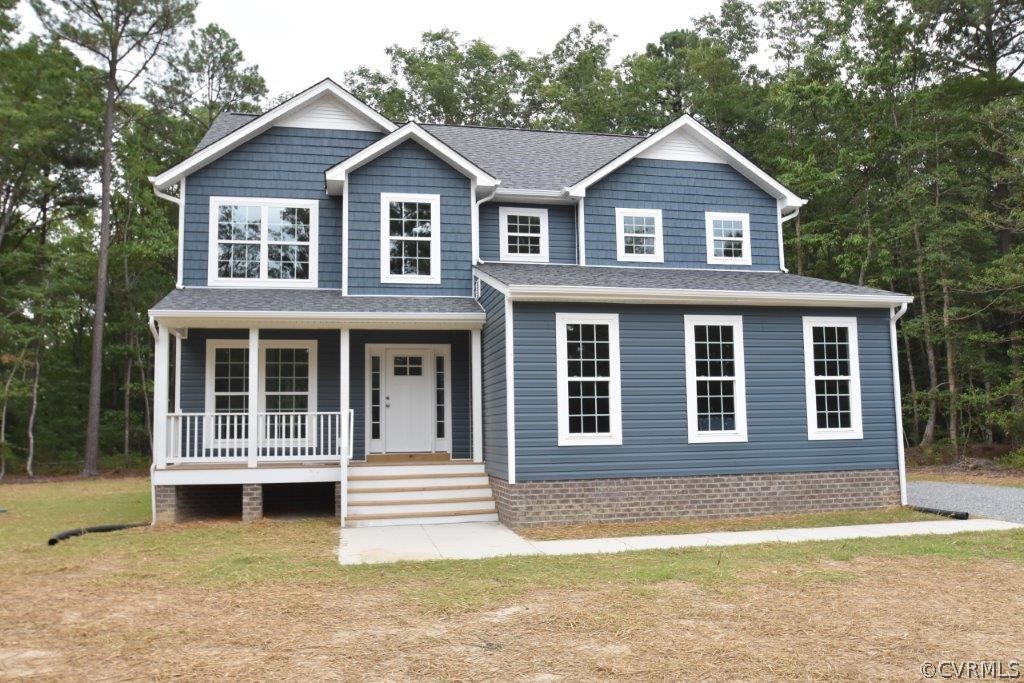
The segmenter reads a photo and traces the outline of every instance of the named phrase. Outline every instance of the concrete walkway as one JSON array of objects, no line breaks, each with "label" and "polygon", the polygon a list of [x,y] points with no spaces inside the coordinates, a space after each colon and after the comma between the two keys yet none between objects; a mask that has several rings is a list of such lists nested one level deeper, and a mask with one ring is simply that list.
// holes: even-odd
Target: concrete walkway
[{"label": "concrete walkway", "polygon": [[516,555],[562,555],[621,552],[635,550],[686,548],[879,537],[941,534],[1012,529],[1022,525],[1003,521],[983,519],[943,520],[829,527],[622,537],[573,540],[533,541],[524,538],[497,522],[347,528],[342,531],[339,559],[345,565],[449,559],[477,559]]}]

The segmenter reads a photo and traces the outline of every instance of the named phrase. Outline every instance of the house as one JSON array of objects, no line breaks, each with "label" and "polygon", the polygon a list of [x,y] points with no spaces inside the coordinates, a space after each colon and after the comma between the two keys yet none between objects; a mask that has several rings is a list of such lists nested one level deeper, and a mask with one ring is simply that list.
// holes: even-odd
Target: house
[{"label": "house", "polygon": [[392,122],[328,79],[261,115],[221,114],[190,157],[152,179],[158,194],[179,205],[178,286],[149,311],[156,345],[153,489],[154,521],[166,522],[208,509],[228,508],[256,520],[271,503],[314,497],[352,526],[498,519],[513,528],[548,524],[869,508],[904,501],[904,474],[895,324],[912,298],[885,291],[789,274],[783,252],[782,227],[805,202],[688,115],[647,137]]}]

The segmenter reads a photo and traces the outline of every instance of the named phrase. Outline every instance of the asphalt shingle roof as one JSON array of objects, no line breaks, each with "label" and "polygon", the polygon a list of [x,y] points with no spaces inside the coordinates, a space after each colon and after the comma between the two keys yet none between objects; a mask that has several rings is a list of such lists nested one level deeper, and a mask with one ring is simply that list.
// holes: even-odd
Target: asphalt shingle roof
[{"label": "asphalt shingle roof", "polygon": [[640,142],[644,137],[583,133],[423,124],[423,128],[501,181],[503,189],[527,189],[560,190],[580,180]]},{"label": "asphalt shingle roof", "polygon": [[892,292],[878,289],[802,276],[790,273],[729,270],[623,267],[603,267],[545,264],[485,263],[477,266],[478,270],[506,285],[553,287],[560,286],[626,288],[650,288],[672,290],[740,291],[788,294],[820,294],[892,296]]},{"label": "asphalt shingle roof", "polygon": [[238,129],[258,116],[257,114],[251,114],[232,112],[223,112],[216,118],[197,145],[193,153],[198,152]]},{"label": "asphalt shingle roof", "polygon": [[339,290],[310,289],[217,288],[189,287],[173,290],[152,308],[153,312],[168,311],[222,311],[310,313],[483,313],[482,308],[473,298],[436,296],[408,297],[382,296],[355,296],[343,297]]}]

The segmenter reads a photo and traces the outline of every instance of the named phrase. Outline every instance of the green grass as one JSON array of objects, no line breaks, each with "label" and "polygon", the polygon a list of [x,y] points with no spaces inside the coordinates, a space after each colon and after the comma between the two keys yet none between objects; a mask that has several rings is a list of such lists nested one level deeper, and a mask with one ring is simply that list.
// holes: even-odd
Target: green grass
[{"label": "green grass", "polygon": [[[53,532],[90,524],[147,521],[149,514],[149,486],[143,478],[0,485],[0,506],[8,509],[0,515],[0,570],[9,577],[20,575],[30,580],[103,563],[97,580],[123,585],[150,582],[210,587],[289,582],[330,582],[349,587],[387,583],[421,603],[427,602],[441,609],[491,602],[529,587],[576,588],[619,582],[640,586],[681,578],[707,585],[723,585],[754,569],[820,560],[847,561],[862,555],[927,556],[964,560],[981,557],[1024,561],[1024,533],[1018,531],[936,537],[930,536],[670,551],[652,551],[580,557],[527,557],[343,567],[336,562],[338,531],[333,519],[268,520],[252,525],[224,521],[93,534],[47,547],[46,540]],[[874,520],[908,519],[908,515],[882,511]],[[821,581],[842,580],[842,571],[819,574]],[[849,522],[865,522],[865,514],[842,515]]]}]

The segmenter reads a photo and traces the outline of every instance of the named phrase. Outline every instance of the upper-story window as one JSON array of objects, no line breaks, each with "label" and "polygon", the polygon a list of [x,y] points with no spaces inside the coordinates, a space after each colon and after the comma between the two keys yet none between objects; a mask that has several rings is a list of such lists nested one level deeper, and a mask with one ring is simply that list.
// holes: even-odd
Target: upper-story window
[{"label": "upper-story window", "polygon": [[499,212],[500,236],[500,257],[502,261],[531,262],[549,262],[548,238],[548,209],[504,207],[500,207]]},{"label": "upper-story window", "polygon": [[440,195],[381,193],[381,283],[439,284],[441,271],[440,256]]},{"label": "upper-story window", "polygon": [[724,264],[751,265],[749,214],[745,213],[734,213],[706,212],[706,223],[707,263],[712,264]]},{"label": "upper-story window", "polygon": [[617,259],[621,261],[664,262],[662,220],[662,210],[656,209],[616,208],[616,227]]},{"label": "upper-story window", "polygon": [[863,439],[857,335],[857,322],[855,317],[804,317],[803,321],[808,438],[812,440],[839,439]]},{"label": "upper-story window", "polygon": [[311,200],[212,197],[210,201],[210,245],[209,284],[214,285],[247,286],[264,285],[283,287],[317,286],[317,257],[318,201]]}]

